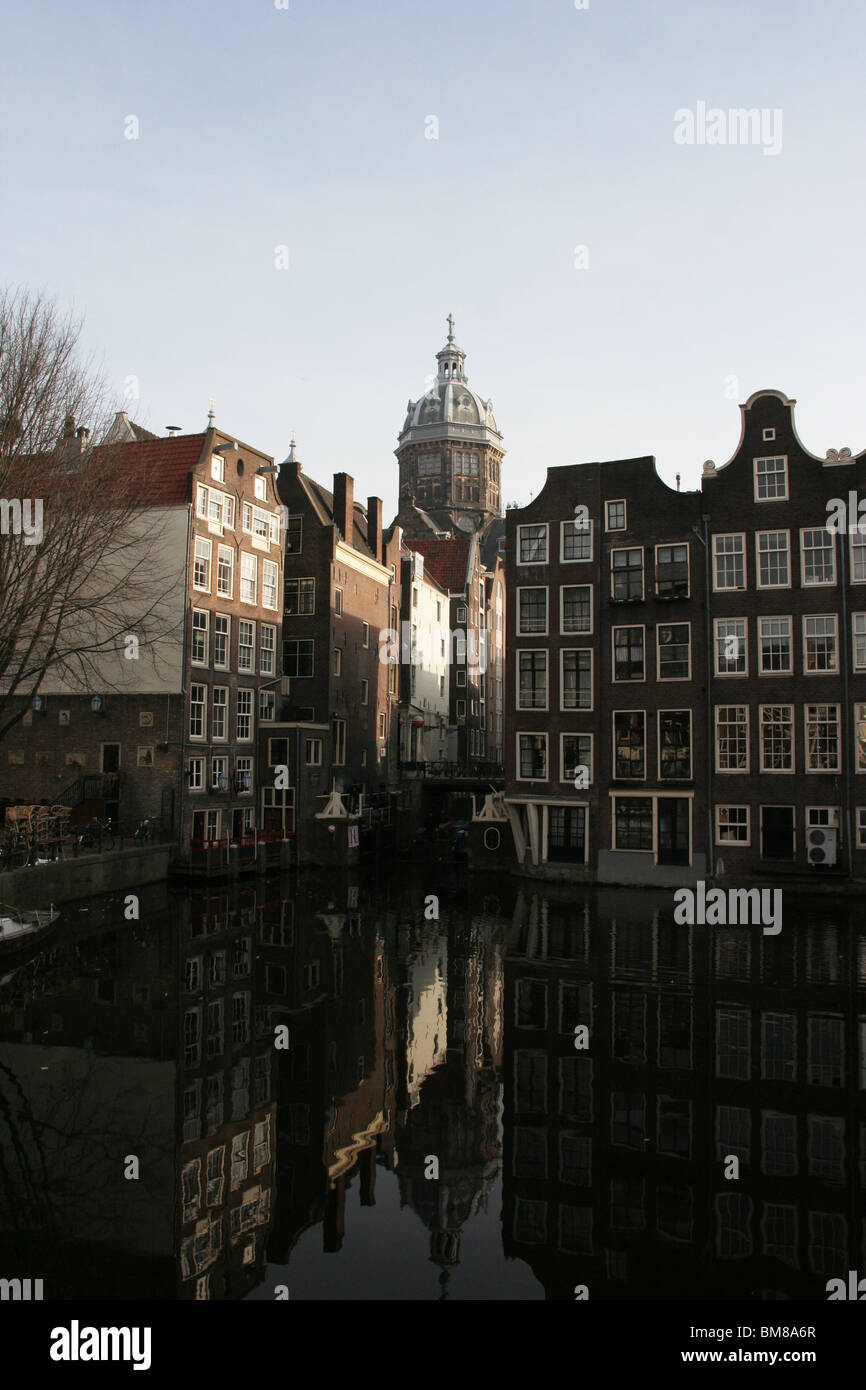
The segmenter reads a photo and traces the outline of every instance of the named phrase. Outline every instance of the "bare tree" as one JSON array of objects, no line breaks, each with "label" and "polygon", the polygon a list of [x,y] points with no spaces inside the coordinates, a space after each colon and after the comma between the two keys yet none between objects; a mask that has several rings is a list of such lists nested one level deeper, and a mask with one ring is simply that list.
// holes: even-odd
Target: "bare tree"
[{"label": "bare tree", "polygon": [[[30,697],[46,686],[75,693],[129,687],[131,650],[157,667],[167,652],[176,618],[171,598],[184,557],[171,551],[151,482],[126,465],[123,444],[104,442],[110,413],[104,380],[81,350],[81,324],[39,293],[0,290],[0,739],[20,720]],[[92,429],[74,425],[76,418],[89,420]]]}]

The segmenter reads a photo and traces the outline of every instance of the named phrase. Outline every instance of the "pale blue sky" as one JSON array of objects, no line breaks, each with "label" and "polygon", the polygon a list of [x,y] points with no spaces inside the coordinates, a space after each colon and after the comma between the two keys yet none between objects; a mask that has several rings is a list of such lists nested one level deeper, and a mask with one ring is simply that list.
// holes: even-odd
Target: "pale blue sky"
[{"label": "pale blue sky", "polygon": [[[739,402],[763,386],[797,397],[799,434],[810,450],[866,446],[866,403],[863,398],[863,62],[866,16],[851,0],[736,0],[594,1],[580,12],[571,0],[474,0],[462,5],[416,0],[291,0],[283,11],[270,0],[6,1],[0,39],[0,276],[40,288],[85,312],[87,344],[102,356],[116,391],[134,374],[142,394],[132,413],[151,428],[201,429],[213,394],[218,425],[282,459],[294,426],[306,471],[326,483],[337,469],[353,473],[359,494],[381,493],[388,518],[396,505],[395,445],[408,397],[422,394],[452,310],[472,387],[492,399],[507,446],[502,497],[523,502],[542,485],[547,465],[654,453],[662,476],[695,486],[703,459],[727,460],[739,440]],[[782,109],[782,153],[767,157],[760,146],[682,146],[674,143],[674,112],[698,105]],[[289,245],[289,270],[274,269],[274,247]],[[140,139],[124,139],[126,116],[139,118]],[[588,246],[589,268],[574,268],[576,245]],[[439,140],[425,139],[425,119],[438,118]]]}]

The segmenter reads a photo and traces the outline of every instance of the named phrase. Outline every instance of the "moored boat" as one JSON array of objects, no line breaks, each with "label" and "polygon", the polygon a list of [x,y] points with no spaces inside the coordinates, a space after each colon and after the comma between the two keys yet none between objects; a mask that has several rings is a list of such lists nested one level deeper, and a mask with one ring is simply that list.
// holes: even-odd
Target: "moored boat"
[{"label": "moored boat", "polygon": [[52,930],[60,918],[60,913],[53,905],[48,909],[35,909],[26,911],[0,904],[0,960],[5,960],[12,954],[52,934]]}]

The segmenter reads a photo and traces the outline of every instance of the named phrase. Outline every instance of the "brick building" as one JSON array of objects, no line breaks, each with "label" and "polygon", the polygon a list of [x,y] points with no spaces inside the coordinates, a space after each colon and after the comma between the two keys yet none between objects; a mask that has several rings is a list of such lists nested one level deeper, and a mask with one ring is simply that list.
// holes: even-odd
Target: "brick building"
[{"label": "brick building", "polygon": [[866,767],[866,610],[866,536],[835,534],[826,521],[863,481],[864,457],[831,451],[823,461],[802,448],[793,423],[793,402],[777,391],[761,391],[742,406],[742,436],[733,458],[721,467],[705,464],[701,492],[675,492],[657,476],[652,457],[549,469],[545,487],[527,507],[508,511],[506,565],[509,621],[516,649],[506,665],[506,802],[518,864],[527,873],[615,882],[685,883],[717,872],[861,872],[866,845],[866,796],[857,797],[857,777]]}]

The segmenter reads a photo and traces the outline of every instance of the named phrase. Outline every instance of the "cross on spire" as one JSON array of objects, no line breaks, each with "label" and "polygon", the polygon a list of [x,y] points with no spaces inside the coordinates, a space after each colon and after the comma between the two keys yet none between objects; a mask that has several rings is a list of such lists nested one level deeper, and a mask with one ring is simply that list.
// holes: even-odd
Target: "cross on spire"
[{"label": "cross on spire", "polygon": [[449,344],[453,344],[454,340],[454,335],[453,331],[454,325],[454,321],[453,314],[449,313],[446,320],[449,326],[448,341]]}]

